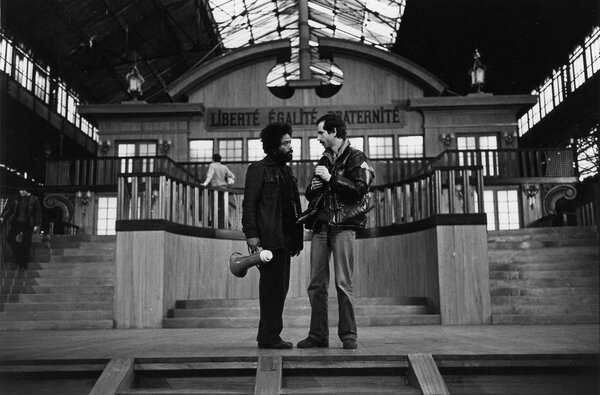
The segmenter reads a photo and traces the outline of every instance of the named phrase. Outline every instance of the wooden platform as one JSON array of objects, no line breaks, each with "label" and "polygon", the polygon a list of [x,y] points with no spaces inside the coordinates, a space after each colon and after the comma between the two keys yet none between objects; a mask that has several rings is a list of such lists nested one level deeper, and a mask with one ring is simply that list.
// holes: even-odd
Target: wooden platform
[{"label": "wooden platform", "polygon": [[[598,387],[599,325],[473,326],[427,326],[380,327],[359,328],[359,348],[355,351],[343,350],[332,327],[329,349],[303,350],[295,348],[283,351],[261,350],[256,347],[255,330],[239,329],[175,329],[0,332],[0,393],[47,393],[48,387],[61,388],[61,394],[89,393],[101,383],[124,382],[127,386],[120,388],[104,388],[100,393],[142,394],[209,393],[379,393],[444,393],[438,385],[445,383],[448,393],[522,393],[585,394]],[[295,343],[306,336],[307,328],[286,328],[282,337]]]}]

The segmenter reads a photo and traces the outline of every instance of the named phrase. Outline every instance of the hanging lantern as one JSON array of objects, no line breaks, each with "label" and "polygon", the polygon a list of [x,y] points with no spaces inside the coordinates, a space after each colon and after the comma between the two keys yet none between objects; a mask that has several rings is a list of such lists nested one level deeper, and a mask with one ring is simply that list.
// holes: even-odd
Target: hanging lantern
[{"label": "hanging lantern", "polygon": [[126,79],[128,82],[128,88],[127,92],[131,94],[136,98],[143,95],[142,86],[144,79],[139,72],[136,65],[134,65],[130,72],[126,75]]},{"label": "hanging lantern", "polygon": [[476,48],[474,55],[474,62],[472,67],[469,72],[471,79],[471,87],[477,87],[477,92],[482,93],[481,87],[485,83],[486,73],[486,66],[482,63],[480,58],[480,54]]}]

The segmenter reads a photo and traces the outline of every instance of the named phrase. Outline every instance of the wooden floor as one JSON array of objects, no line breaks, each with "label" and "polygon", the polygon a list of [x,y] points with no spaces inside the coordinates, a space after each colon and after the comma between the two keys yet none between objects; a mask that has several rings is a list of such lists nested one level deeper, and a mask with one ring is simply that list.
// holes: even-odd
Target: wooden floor
[{"label": "wooden floor", "polygon": [[359,328],[359,348],[355,351],[343,350],[333,328],[329,348],[304,350],[295,348],[295,344],[307,335],[307,328],[286,328],[282,334],[283,339],[294,342],[294,349],[285,351],[259,350],[255,342],[256,329],[175,329],[39,331],[0,332],[0,361],[28,360],[142,358],[185,357],[246,357],[269,354],[288,356],[349,356],[404,355],[418,353],[429,353],[435,356],[536,355],[543,354],[596,354],[600,352],[600,334],[598,325],[484,325],[478,326],[415,326]]}]

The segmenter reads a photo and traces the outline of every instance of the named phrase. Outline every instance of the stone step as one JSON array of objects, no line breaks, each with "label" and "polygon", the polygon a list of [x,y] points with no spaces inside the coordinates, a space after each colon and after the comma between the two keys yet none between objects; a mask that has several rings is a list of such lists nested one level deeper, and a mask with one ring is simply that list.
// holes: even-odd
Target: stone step
[{"label": "stone step", "polygon": [[583,246],[581,247],[569,247],[559,248],[533,249],[515,250],[488,250],[489,263],[535,263],[558,262],[580,260],[598,260],[598,246]]},{"label": "stone step", "polygon": [[114,292],[114,286],[103,285],[73,286],[46,286],[37,285],[33,286],[20,287],[18,286],[12,287],[4,287],[0,288],[0,294],[11,294],[9,293],[18,294],[61,294],[92,294]]},{"label": "stone step", "polygon": [[73,302],[98,302],[113,303],[114,296],[112,291],[101,293],[92,293],[88,294],[76,293],[63,293],[51,294],[47,293],[41,294],[26,293],[18,294],[0,294],[0,303],[55,303],[62,302],[66,303]]},{"label": "stone step", "polygon": [[560,248],[577,247],[588,246],[597,248],[598,240],[597,238],[588,238],[584,239],[551,240],[510,241],[496,242],[488,242],[488,250],[512,250],[533,249]]},{"label": "stone step", "polygon": [[[168,318],[163,320],[163,328],[256,328],[258,324],[258,316],[251,318]],[[356,319],[358,327],[375,326],[432,325],[439,325],[441,322],[440,316],[433,314],[428,314],[424,315],[400,315],[388,316],[384,315],[375,317],[357,316]],[[305,317],[288,316],[284,315],[284,327],[306,327],[310,321]],[[329,324],[332,328],[337,326],[337,317],[331,317]]]},{"label": "stone step", "polygon": [[42,311],[97,311],[99,310],[112,312],[113,308],[113,302],[68,302],[62,301],[60,302],[28,303],[21,302],[4,304],[3,311],[8,312],[19,312]]},{"label": "stone step", "polygon": [[[181,300],[176,302],[176,307],[193,309],[213,307],[253,307],[258,306],[258,299],[250,298],[252,299],[211,299],[189,300]],[[423,297],[406,297],[402,298],[390,297],[361,297],[355,299],[355,306],[382,305],[427,305],[427,298]],[[287,298],[285,302],[285,307],[298,306],[309,306],[310,303],[307,297],[298,297],[294,298]],[[335,297],[329,297],[329,308],[337,308],[337,301]]]},{"label": "stone step", "polygon": [[112,320],[113,316],[112,308],[111,310],[75,311],[38,311],[10,312],[0,312],[0,321],[47,321],[70,320],[77,320],[81,321],[90,320]]},{"label": "stone step", "polygon": [[598,304],[600,300],[598,293],[594,294],[583,294],[571,295],[549,296],[491,296],[491,302],[492,306],[499,305],[559,305],[567,303],[570,304]]},{"label": "stone step", "polygon": [[588,269],[598,271],[598,264],[597,259],[590,259],[571,261],[555,262],[533,263],[490,263],[489,267],[490,271],[521,271],[525,272],[538,271],[561,270],[584,270]]},{"label": "stone step", "polygon": [[102,320],[59,320],[37,321],[0,321],[0,331],[22,331],[45,330],[70,330],[93,329],[113,329],[113,319],[104,319]]},{"label": "stone step", "polygon": [[510,287],[510,288],[533,289],[537,288],[574,287],[591,287],[598,286],[598,276],[594,277],[581,277],[559,278],[544,278],[522,279],[507,280],[505,279],[490,279],[490,289],[501,288],[505,288]]},{"label": "stone step", "polygon": [[[202,318],[240,318],[257,317],[261,313],[258,305],[254,307],[231,307],[225,308],[175,309],[173,312],[173,318],[197,317]],[[375,305],[371,306],[355,306],[355,315],[372,316],[418,314],[416,315],[428,314],[429,310],[427,306],[411,306],[389,305],[380,306]],[[286,306],[284,310],[284,315],[291,316],[304,316],[310,319],[310,305],[302,307],[300,306]],[[329,310],[330,313],[337,314],[338,310],[337,307]]]},{"label": "stone step", "polygon": [[44,277],[20,279],[0,279],[0,288],[11,287],[49,286],[110,286],[114,285],[114,278],[106,276],[98,276],[94,277],[90,276],[80,277],[74,276],[72,277]]},{"label": "stone step", "polygon": [[65,256],[80,255],[83,253],[86,255],[111,255],[115,253],[115,244],[97,244],[95,245],[91,244],[89,245],[83,245],[77,248],[53,248],[51,255],[54,256]]},{"label": "stone step", "polygon": [[529,325],[552,324],[556,325],[559,324],[597,324],[599,321],[598,315],[579,315],[573,314],[551,315],[534,316],[530,315],[509,314],[503,315],[492,315],[492,324],[509,325]]},{"label": "stone step", "polygon": [[524,315],[563,315],[567,314],[582,315],[598,315],[599,310],[597,304],[593,305],[568,304],[558,305],[512,305],[492,306],[492,315],[513,315],[517,314]]},{"label": "stone step", "polygon": [[492,270],[489,272],[490,280],[516,280],[539,279],[560,279],[566,281],[571,278],[585,278],[597,275],[597,269],[593,268],[588,269],[572,270],[548,270],[526,271],[517,270],[511,271],[500,271]]},{"label": "stone step", "polygon": [[549,297],[547,296],[556,297],[573,297],[587,295],[598,295],[598,286],[582,287],[565,287],[567,286],[550,288],[537,288],[513,286],[507,286],[501,287],[495,286],[490,288],[491,297],[498,296],[532,296]]}]

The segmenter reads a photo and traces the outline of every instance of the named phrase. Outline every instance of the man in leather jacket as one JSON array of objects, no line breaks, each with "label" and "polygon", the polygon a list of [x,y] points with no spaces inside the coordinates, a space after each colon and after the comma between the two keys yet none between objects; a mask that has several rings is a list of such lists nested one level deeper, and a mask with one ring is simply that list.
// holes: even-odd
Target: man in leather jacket
[{"label": "man in leather jacket", "polygon": [[260,318],[257,338],[258,348],[279,349],[291,349],[294,344],[282,340],[280,336],[283,326],[283,312],[285,300],[289,287],[290,265],[291,257],[299,254],[303,247],[303,226],[296,223],[301,208],[296,179],[287,163],[292,160],[291,134],[292,130],[289,124],[274,123],[266,126],[261,132],[261,138],[266,158],[250,164],[246,175],[243,206],[242,225],[250,253],[254,254],[263,249],[271,250],[273,254],[272,260],[259,266],[260,275],[259,290]]},{"label": "man in leather jacket", "polygon": [[311,245],[311,270],[308,294],[311,306],[311,323],[308,337],[297,344],[298,348],[328,347],[329,343],[328,309],[329,259],[333,254],[335,281],[339,311],[338,335],[343,344],[343,349],[357,349],[357,333],[354,306],[353,283],[352,279],[354,263],[353,245],[357,231],[365,227],[368,204],[368,190],[374,179],[374,172],[366,155],[352,146],[346,138],[345,122],[337,115],[330,112],[317,120],[318,141],[325,147],[326,151],[316,167],[314,175],[306,191],[306,197],[312,205],[317,202],[314,215],[303,218],[306,227],[313,230]]},{"label": "man in leather jacket", "polygon": [[0,215],[0,225],[5,221],[9,224],[9,229],[7,234],[7,238],[15,257],[16,262],[20,271],[26,271],[31,248],[32,238],[32,234],[40,231],[41,219],[41,207],[39,199],[23,188],[19,189],[19,196],[10,200],[6,205]]}]

